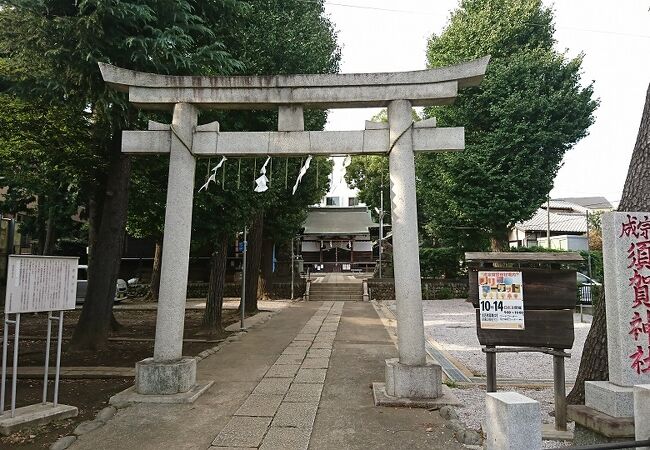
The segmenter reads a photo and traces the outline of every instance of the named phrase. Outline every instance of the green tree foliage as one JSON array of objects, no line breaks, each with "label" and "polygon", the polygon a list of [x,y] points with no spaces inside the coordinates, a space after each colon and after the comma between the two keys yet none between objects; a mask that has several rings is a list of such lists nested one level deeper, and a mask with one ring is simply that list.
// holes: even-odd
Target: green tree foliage
[{"label": "green tree foliage", "polygon": [[234,0],[218,0],[207,2],[170,0],[1,0],[0,5],[0,55],[3,59],[0,68],[0,84],[22,94],[55,104],[75,104],[79,106],[78,115],[90,114],[92,144],[107,169],[97,173],[94,189],[87,193],[89,207],[91,238],[90,276],[86,300],[74,338],[75,345],[91,349],[105,345],[109,330],[116,276],[120,259],[128,196],[127,190],[131,166],[130,158],[120,153],[121,130],[139,126],[139,115],[128,103],[125,95],[114,91],[102,81],[97,65],[100,61],[138,70],[173,74],[202,73],[206,74],[231,73],[243,65],[225,51],[223,38],[226,22],[236,27],[238,18],[245,12],[248,4]]},{"label": "green tree foliage", "polygon": [[[212,184],[207,192],[198,193],[195,197],[193,220],[193,251],[221,248],[223,239],[230,240],[256,217],[263,216],[263,237],[277,242],[294,236],[306,218],[306,207],[317,202],[328,190],[327,180],[332,164],[321,157],[314,159],[296,194],[292,196],[291,189],[304,158],[273,158],[267,168],[270,189],[262,194],[253,192],[255,178],[260,176],[259,171],[266,158],[233,158],[226,161],[224,168],[219,170],[216,184]],[[243,64],[236,73],[246,75],[265,75],[299,73],[333,73],[338,71],[340,56],[333,27],[324,14],[323,2],[306,2],[298,0],[282,1],[265,0],[251,3],[237,25],[224,29],[224,43],[229,52]],[[139,236],[149,235],[157,239],[162,238],[167,170],[165,159],[159,162],[146,158],[136,162],[128,230]],[[223,131],[264,131],[277,129],[277,111],[208,111],[199,118],[202,123],[218,120]],[[250,255],[260,253],[252,251],[249,256],[249,278],[254,281],[249,288],[247,308],[256,309],[256,275],[261,262]],[[325,111],[305,111],[305,130],[322,130],[326,120]],[[195,186],[203,185],[220,158],[198,162]],[[262,243],[252,239],[249,246],[253,250]],[[224,284],[216,282],[209,285],[218,287]],[[217,264],[220,269],[225,268],[225,264]]]},{"label": "green tree foliage", "polygon": [[37,215],[27,217],[21,224],[22,231],[39,237],[40,253],[53,254],[56,231],[70,227],[70,217],[77,213],[79,197],[93,181],[90,175],[102,166],[101,159],[96,156],[91,142],[89,117],[85,114],[79,115],[78,105],[51,105],[36,101],[28,101],[6,93],[0,95],[0,175],[2,185],[8,187],[4,200],[0,205],[0,212],[13,213],[33,210]]},{"label": "green tree foliage", "polygon": [[425,114],[438,117],[439,126],[466,126],[466,150],[462,152],[420,156],[418,163],[420,205],[429,229],[436,235],[446,236],[459,228],[476,230],[492,239],[493,248],[503,248],[507,243],[506,231],[510,225],[530,217],[547,196],[565,153],[579,140],[587,134],[597,102],[593,100],[593,85],[582,86],[580,82],[581,56],[570,60],[553,49],[553,14],[540,0],[463,0],[440,36],[433,35],[428,43],[427,58],[429,67],[445,66],[492,54],[486,77],[479,87],[463,90],[459,94],[455,105],[428,109]]},{"label": "green tree foliage", "polygon": [[[225,189],[212,185],[209,191],[196,195],[194,210],[194,229],[195,245],[200,246],[241,230],[257,210],[273,210],[273,216],[267,216],[267,227],[274,237],[282,238],[295,234],[302,223],[307,206],[316,202],[327,190],[327,177],[331,171],[331,164],[320,158],[315,158],[295,197],[284,189],[286,174],[290,190],[301,164],[301,158],[274,158],[267,169],[267,176],[271,179],[270,190],[262,194],[252,192],[264,158],[229,159],[225,165]],[[338,71],[340,55],[332,25],[324,15],[323,2],[307,2],[296,0],[263,0],[249,3],[238,23],[223,30],[224,47],[242,64],[235,72],[246,75],[263,75],[305,73],[333,73]],[[160,233],[164,220],[167,168],[163,158],[162,165],[147,158],[134,166],[139,178],[133,185],[132,194],[135,201],[129,217],[129,231],[141,237],[149,230]],[[217,120],[224,131],[268,131],[277,129],[277,111],[222,111],[205,113],[200,119],[202,123]],[[306,130],[320,130],[325,126],[326,111],[305,111],[305,126]],[[211,167],[218,163],[219,157],[198,164],[196,187],[201,186],[207,178]],[[222,183],[223,170],[219,170],[218,185]],[[319,173],[317,181],[315,174],[317,165]]]}]

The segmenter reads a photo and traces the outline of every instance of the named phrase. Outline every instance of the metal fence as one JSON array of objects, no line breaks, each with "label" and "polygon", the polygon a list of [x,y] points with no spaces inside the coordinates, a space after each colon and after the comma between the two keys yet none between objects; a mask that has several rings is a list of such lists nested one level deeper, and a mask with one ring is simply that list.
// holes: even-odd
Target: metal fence
[{"label": "metal fence", "polygon": [[580,286],[579,291],[579,304],[584,305],[592,305],[592,286]]}]

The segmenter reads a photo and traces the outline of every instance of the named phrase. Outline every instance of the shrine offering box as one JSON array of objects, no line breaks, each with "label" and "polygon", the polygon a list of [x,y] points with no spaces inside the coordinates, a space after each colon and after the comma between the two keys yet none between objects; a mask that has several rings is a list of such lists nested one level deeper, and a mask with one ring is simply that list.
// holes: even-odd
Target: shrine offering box
[{"label": "shrine offering box", "polygon": [[480,345],[490,346],[546,347],[556,349],[571,349],[574,339],[573,314],[577,299],[576,266],[584,260],[579,254],[571,252],[544,253],[534,252],[470,252],[465,254],[469,272],[469,300],[476,309],[477,332]]}]

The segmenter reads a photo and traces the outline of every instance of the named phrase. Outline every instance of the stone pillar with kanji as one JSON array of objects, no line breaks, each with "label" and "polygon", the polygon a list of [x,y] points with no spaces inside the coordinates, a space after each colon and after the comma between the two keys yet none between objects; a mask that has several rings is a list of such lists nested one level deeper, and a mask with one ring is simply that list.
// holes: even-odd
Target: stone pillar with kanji
[{"label": "stone pillar with kanji", "polygon": [[603,215],[602,222],[607,330],[609,381],[587,381],[585,387],[585,405],[613,417],[620,418],[633,417],[633,385],[650,384],[650,212],[611,212]]}]

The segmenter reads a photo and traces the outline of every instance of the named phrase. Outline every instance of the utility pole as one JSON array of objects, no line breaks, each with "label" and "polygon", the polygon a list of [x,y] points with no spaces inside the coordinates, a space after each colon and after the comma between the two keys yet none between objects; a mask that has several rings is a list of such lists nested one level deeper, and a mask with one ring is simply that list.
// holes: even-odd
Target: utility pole
[{"label": "utility pole", "polygon": [[587,244],[587,248],[588,258],[587,256],[588,264],[588,274],[589,278],[592,278],[592,270],[591,259],[590,244],[589,246],[590,238],[589,217],[589,210],[586,210],[586,226]]},{"label": "utility pole", "polygon": [[[380,221],[380,231],[379,246],[378,250],[379,254],[379,278],[382,278],[382,264],[383,242],[383,225],[384,211],[383,202],[384,204],[383,197],[383,182],[382,183],[382,188],[380,192],[380,211],[379,215]],[[383,181],[383,177],[382,180]]]},{"label": "utility pole", "polygon": [[294,300],[294,287],[295,267],[294,245],[295,243],[294,238],[292,236],[291,243],[291,300]]},{"label": "utility pole", "polygon": [[241,312],[240,325],[240,329],[245,330],[245,316],[246,294],[246,274],[247,252],[247,227],[244,228],[243,249],[242,276],[241,301],[241,307],[240,305]]},{"label": "utility pole", "polygon": [[550,231],[550,193],[547,197],[547,248],[551,250]]}]

